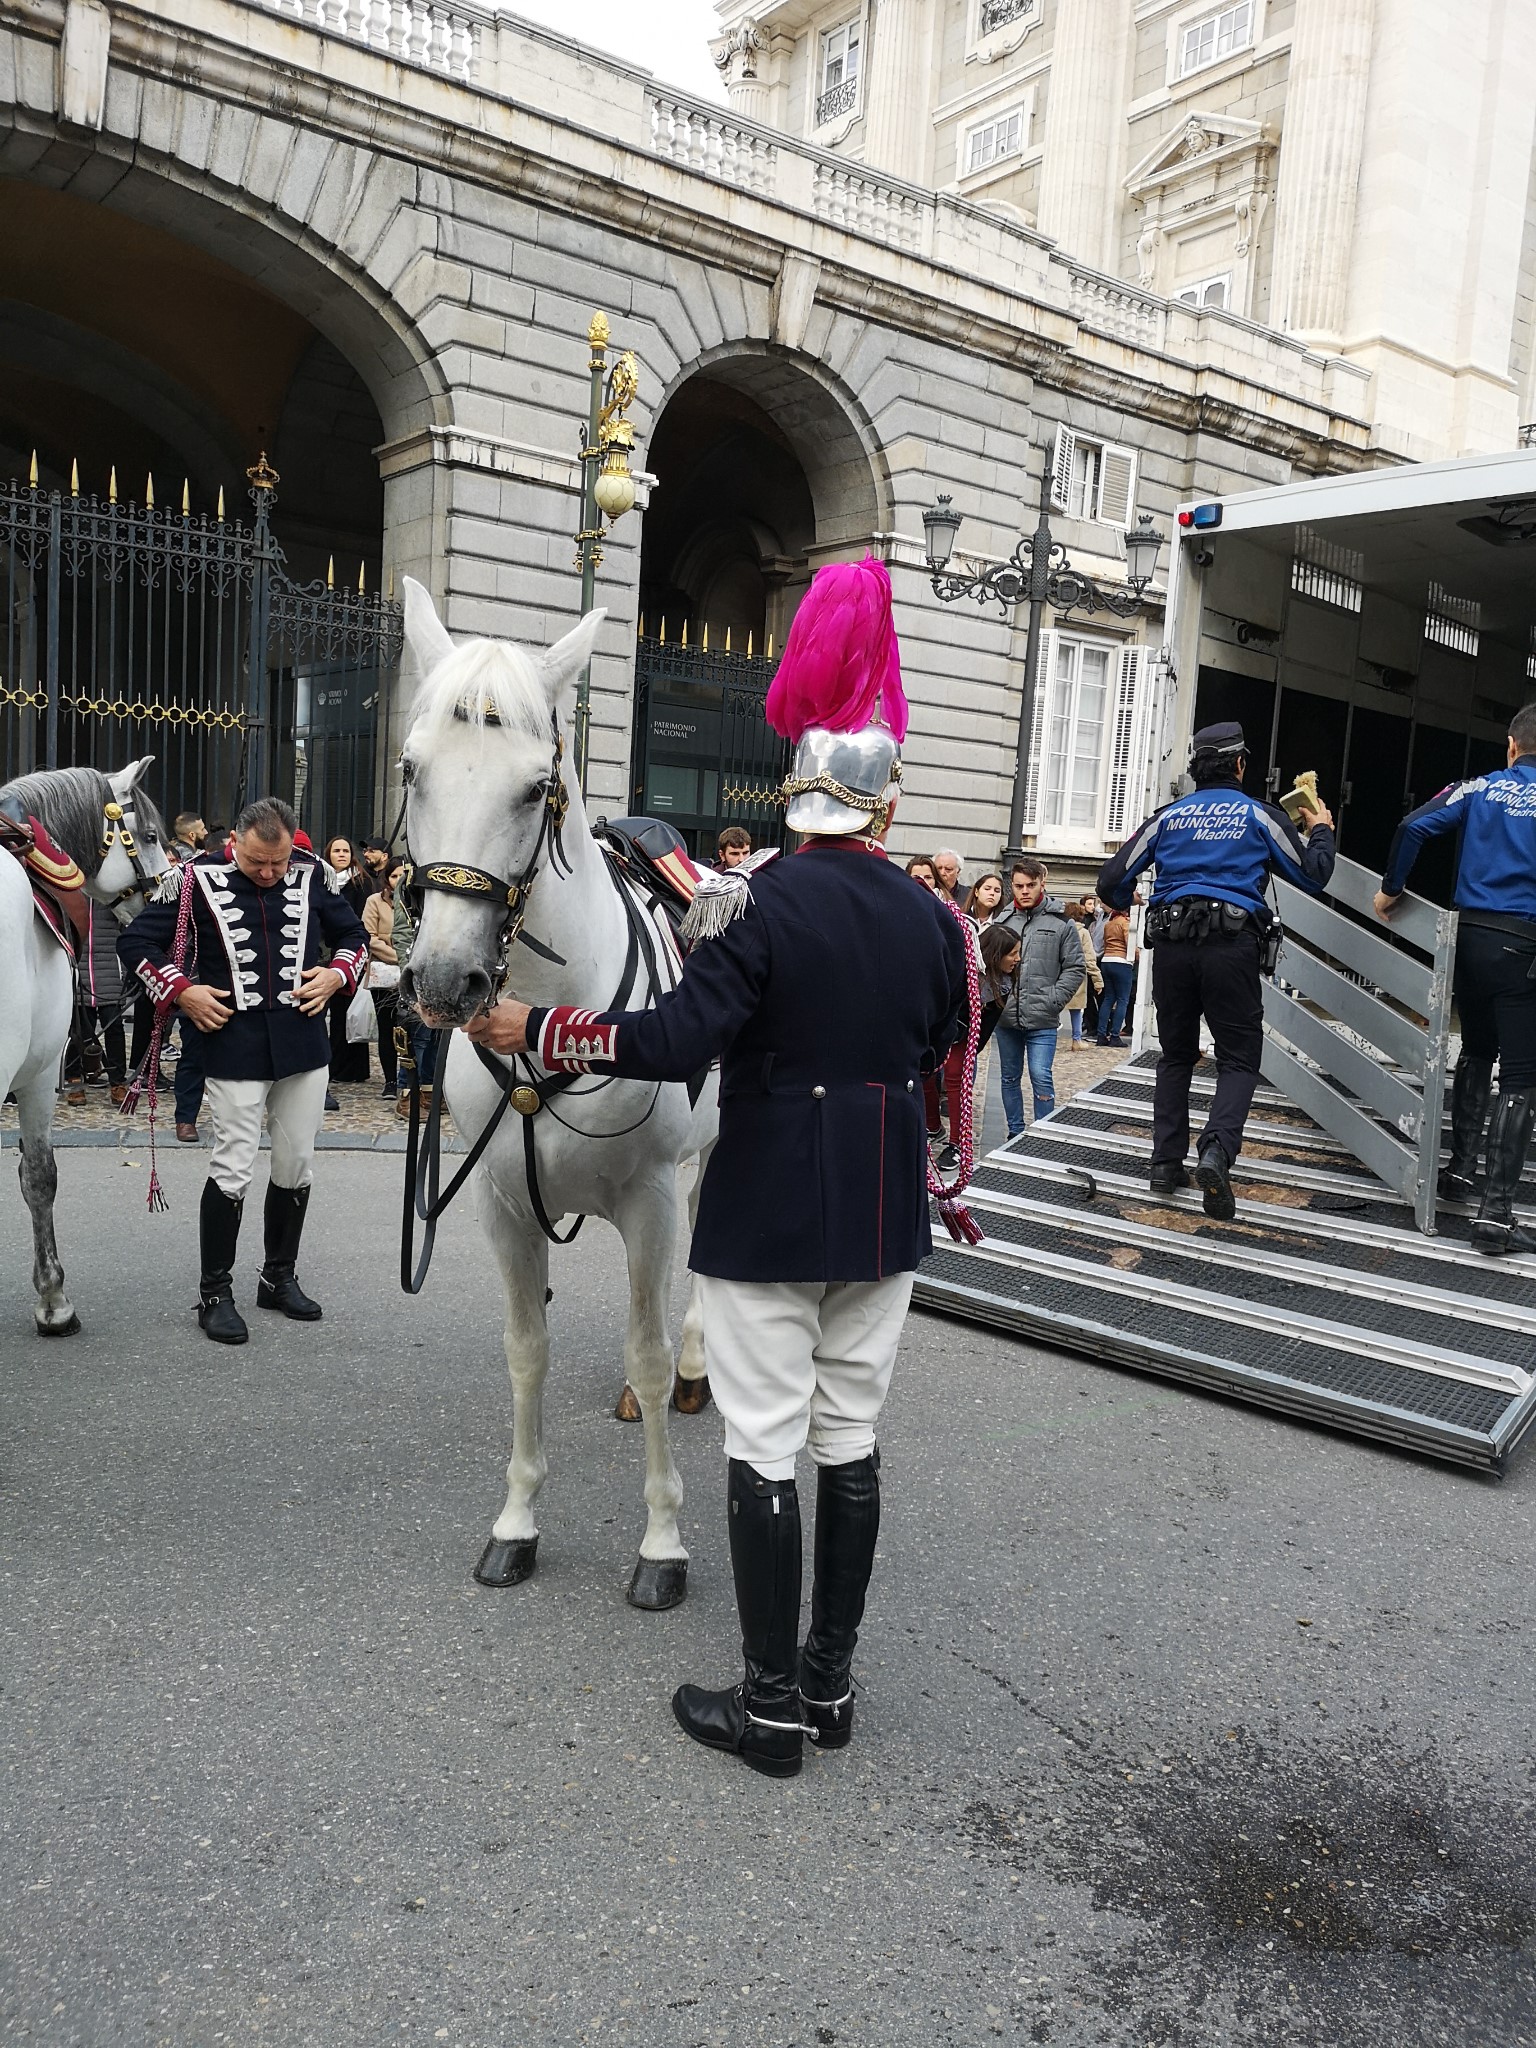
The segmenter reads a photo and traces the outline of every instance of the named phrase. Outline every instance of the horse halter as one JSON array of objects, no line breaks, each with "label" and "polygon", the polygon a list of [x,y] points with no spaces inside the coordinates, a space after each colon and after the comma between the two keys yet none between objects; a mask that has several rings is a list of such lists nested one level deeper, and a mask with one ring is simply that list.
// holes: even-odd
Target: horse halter
[{"label": "horse halter", "polygon": [[[562,775],[564,743],[556,714],[552,714],[551,766],[537,838],[520,877],[511,882],[473,864],[442,860],[417,867],[409,858],[409,825],[406,830],[407,862],[397,890],[409,915],[418,923],[428,891],[502,905],[505,911],[497,936],[497,962],[485,1008],[489,1010],[498,1001],[508,979],[511,948],[521,935],[531,893],[546,845],[557,871],[572,872],[561,840],[570,800]],[[500,725],[500,718],[487,705],[482,716],[485,724]],[[467,722],[467,712],[456,706],[454,717]]]},{"label": "horse halter", "polygon": [[103,839],[98,857],[97,872],[103,866],[115,846],[121,846],[129,860],[135,881],[104,902],[103,908],[115,912],[119,905],[136,896],[142,896],[147,903],[157,885],[157,878],[150,876],[145,869],[139,849],[127,819],[125,806],[115,800],[109,800],[104,807]]}]

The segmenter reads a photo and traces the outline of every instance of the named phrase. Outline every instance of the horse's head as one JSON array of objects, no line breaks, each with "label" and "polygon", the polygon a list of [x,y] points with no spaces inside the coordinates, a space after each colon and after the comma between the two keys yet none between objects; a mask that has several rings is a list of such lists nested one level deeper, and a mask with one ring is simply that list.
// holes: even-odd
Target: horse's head
[{"label": "horse's head", "polygon": [[505,942],[534,878],[546,861],[568,803],[570,832],[586,832],[573,763],[564,756],[560,722],[561,702],[588,661],[604,612],[595,610],[548,652],[536,653],[505,642],[478,639],[454,646],[421,584],[404,581],[406,639],[422,679],[400,761],[406,794],[406,837],[412,872],[405,900],[418,923],[409,963],[401,972],[400,998],[436,1028],[466,1023],[495,996],[504,970]]},{"label": "horse's head", "polygon": [[100,862],[86,884],[87,894],[111,908],[121,922],[127,922],[141,910],[172,870],[164,823],[141,783],[154,758],[150,755],[131,763],[106,778],[111,794],[103,812]]}]

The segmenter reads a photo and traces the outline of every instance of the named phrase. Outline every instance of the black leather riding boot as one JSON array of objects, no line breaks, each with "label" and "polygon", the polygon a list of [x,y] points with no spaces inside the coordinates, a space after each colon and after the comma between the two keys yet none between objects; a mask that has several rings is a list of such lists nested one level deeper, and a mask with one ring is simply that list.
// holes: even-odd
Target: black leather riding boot
[{"label": "black leather riding boot", "polygon": [[1476,1166],[1486,1124],[1492,1083],[1493,1062],[1462,1055],[1454,1069],[1451,1111],[1451,1149],[1436,1186],[1441,1199],[1466,1201],[1474,1198]]},{"label": "black leather riding boot", "polygon": [[1491,1255],[1536,1252],[1536,1235],[1514,1220],[1514,1199],[1520,1183],[1536,1116],[1536,1089],[1509,1092],[1502,1089],[1494,1105],[1487,1142],[1485,1187],[1478,1216],[1470,1235],[1475,1249]]},{"label": "black leather riding boot", "polygon": [[257,1306],[279,1311],[293,1319],[309,1321],[320,1319],[322,1307],[305,1294],[296,1281],[295,1268],[311,1188],[285,1189],[269,1182],[264,1206],[264,1262],[258,1281]]},{"label": "black leather riding boot", "polygon": [[234,1305],[232,1281],[244,1201],[229,1198],[210,1177],[205,1183],[201,1200],[199,1223],[201,1272],[198,1317],[201,1328],[211,1340],[228,1344],[244,1344],[248,1339],[248,1328]]},{"label": "black leather riding boot", "polygon": [[819,1467],[810,1630],[800,1658],[801,1705],[820,1749],[843,1748],[850,1740],[853,1709],[851,1662],[863,1614],[880,1522],[879,1449],[853,1463]]},{"label": "black leather riding boot", "polygon": [[756,1771],[780,1778],[801,1770],[803,1730],[799,1706],[797,1645],[801,1582],[801,1526],[795,1481],[767,1481],[746,1462],[729,1460],[728,1492],[730,1543],[745,1668],[743,1682],[721,1692],[683,1685],[673,1697],[673,1712],[686,1733],[704,1745],[737,1753]]}]

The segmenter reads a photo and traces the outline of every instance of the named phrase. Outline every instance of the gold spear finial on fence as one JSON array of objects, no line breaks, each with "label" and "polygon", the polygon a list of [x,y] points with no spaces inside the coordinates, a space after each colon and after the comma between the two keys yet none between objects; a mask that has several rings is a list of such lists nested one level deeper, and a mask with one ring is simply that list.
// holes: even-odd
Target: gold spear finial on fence
[{"label": "gold spear finial on fence", "polygon": [[360,596],[365,595],[365,576],[366,564],[360,562],[357,589]]},{"label": "gold spear finial on fence", "polygon": [[225,497],[223,485],[219,489],[217,505],[217,519],[221,524],[225,519]]},{"label": "gold spear finial on fence", "polygon": [[35,447],[31,454],[29,473],[29,486],[34,489],[38,488],[39,480],[39,471],[37,455]]},{"label": "gold spear finial on fence", "polygon": [[72,459],[71,474],[71,496],[77,498],[79,494],[79,482],[78,459]]},{"label": "gold spear finial on fence", "polygon": [[153,509],[155,504],[153,478],[152,473],[148,473],[146,482],[145,505],[147,509]]},{"label": "gold spear finial on fence", "polygon": [[188,517],[190,513],[189,479],[184,477],[181,511],[183,517]]},{"label": "gold spear finial on fence", "polygon": [[709,642],[709,628],[707,619],[703,625],[702,634],[702,652],[707,653]]},{"label": "gold spear finial on fence", "polygon": [[681,645],[685,648],[688,646],[688,618],[685,616],[682,627]]},{"label": "gold spear finial on fence", "polygon": [[335,582],[334,559],[333,555],[328,558],[328,565],[326,583],[328,590],[334,589]]},{"label": "gold spear finial on fence", "polygon": [[754,636],[753,631],[749,629],[747,648],[746,650],[748,659],[753,658],[754,646]]},{"label": "gold spear finial on fence", "polygon": [[115,465],[110,469],[109,480],[109,503],[114,504],[118,501],[118,489],[115,469]]}]

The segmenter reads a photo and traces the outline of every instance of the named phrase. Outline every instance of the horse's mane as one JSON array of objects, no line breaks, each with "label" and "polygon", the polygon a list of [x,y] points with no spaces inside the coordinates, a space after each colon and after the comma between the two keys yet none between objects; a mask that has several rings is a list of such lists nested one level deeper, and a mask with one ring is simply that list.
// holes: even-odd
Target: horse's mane
[{"label": "horse's mane", "polygon": [[466,642],[434,668],[417,693],[411,711],[411,730],[428,734],[445,731],[455,719],[482,728],[497,725],[533,738],[548,739],[551,729],[550,701],[534,659],[527,651],[509,642],[481,639]]},{"label": "horse's mane", "polygon": [[[99,866],[104,824],[104,805],[112,799],[111,785],[103,772],[85,766],[23,774],[0,788],[0,795],[16,799],[25,813],[36,817],[56,844],[74,858],[86,875],[93,875]],[[134,803],[152,811],[145,798],[136,794]]]}]

